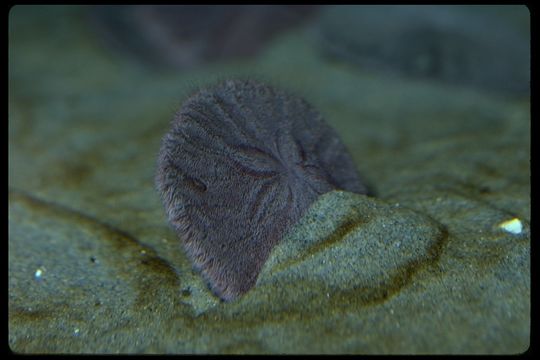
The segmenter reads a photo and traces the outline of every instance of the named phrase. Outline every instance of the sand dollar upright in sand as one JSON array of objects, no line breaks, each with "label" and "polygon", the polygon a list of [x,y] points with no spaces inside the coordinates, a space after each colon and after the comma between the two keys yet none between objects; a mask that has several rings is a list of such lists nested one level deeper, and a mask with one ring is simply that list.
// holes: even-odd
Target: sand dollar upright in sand
[{"label": "sand dollar upright in sand", "polygon": [[208,282],[214,293],[224,300],[232,300],[245,293],[253,286],[262,267],[274,246],[280,241],[287,229],[299,219],[318,196],[334,189],[341,189],[358,193],[367,193],[350,156],[335,132],[324,122],[319,113],[302,99],[255,81],[229,80],[194,94],[183,105],[174,118],[170,131],[164,136],[159,156],[156,182],[170,222],[180,237],[189,256]]}]

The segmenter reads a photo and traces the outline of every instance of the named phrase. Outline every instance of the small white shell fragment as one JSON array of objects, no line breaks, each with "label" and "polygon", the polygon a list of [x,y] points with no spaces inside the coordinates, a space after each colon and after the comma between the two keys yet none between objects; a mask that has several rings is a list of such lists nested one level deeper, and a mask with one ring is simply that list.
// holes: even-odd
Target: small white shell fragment
[{"label": "small white shell fragment", "polygon": [[503,222],[499,224],[499,227],[508,232],[514,234],[520,234],[522,231],[523,227],[521,222],[518,218],[514,218]]},{"label": "small white shell fragment", "polygon": [[40,279],[42,277],[44,270],[41,268],[39,268],[36,270],[34,275],[36,279]]}]

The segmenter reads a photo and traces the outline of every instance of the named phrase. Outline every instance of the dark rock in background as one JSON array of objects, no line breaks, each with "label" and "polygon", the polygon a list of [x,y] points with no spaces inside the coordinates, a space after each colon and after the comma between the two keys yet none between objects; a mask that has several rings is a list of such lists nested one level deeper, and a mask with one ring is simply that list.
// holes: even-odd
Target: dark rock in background
[{"label": "dark rock in background", "polygon": [[270,40],[279,33],[302,22],[316,10],[316,6],[271,5],[140,5],[138,6],[96,6],[91,9],[91,19],[95,30],[110,48],[129,53],[149,65],[170,67],[183,69],[203,64],[208,62],[253,56]]},{"label": "dark rock in background", "polygon": [[375,69],[416,77],[433,79],[451,83],[469,85],[493,91],[520,95],[529,93],[530,64],[529,35],[527,27],[529,15],[525,7],[503,6],[369,6],[346,7],[338,6],[328,9],[322,16],[319,31],[320,46],[324,54],[332,58],[352,63],[368,71]]}]

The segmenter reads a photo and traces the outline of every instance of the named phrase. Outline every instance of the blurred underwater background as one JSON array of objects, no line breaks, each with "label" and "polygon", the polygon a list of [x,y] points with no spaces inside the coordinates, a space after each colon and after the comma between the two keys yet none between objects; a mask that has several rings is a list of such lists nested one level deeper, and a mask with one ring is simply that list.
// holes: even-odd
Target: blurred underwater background
[{"label": "blurred underwater background", "polygon": [[[514,354],[526,351],[530,344],[530,13],[526,6],[500,5],[368,6],[212,5],[56,6],[18,5],[9,12],[8,173],[9,209],[8,273],[8,313],[9,347],[16,353],[249,353],[472,354]],[[375,196],[370,197],[337,191],[323,195],[268,259],[257,286],[236,302],[223,303],[213,296],[191,265],[167,220],[153,182],[160,143],[176,110],[193,91],[221,80],[235,77],[254,78],[298,94],[315,107],[342,138]]]}]

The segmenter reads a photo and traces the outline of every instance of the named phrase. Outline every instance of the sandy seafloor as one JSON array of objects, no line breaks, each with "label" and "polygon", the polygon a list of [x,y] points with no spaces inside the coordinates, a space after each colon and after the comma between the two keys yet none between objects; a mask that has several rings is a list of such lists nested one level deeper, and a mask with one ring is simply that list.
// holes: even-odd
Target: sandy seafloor
[{"label": "sandy seafloor", "polygon": [[[14,7],[9,16],[9,345],[14,352],[26,353],[521,353],[529,348],[530,322],[530,106],[528,97],[508,97],[458,85],[376,73],[342,62],[322,58],[306,30],[291,31],[268,44],[260,54],[252,59],[204,66],[192,70],[157,73],[105,51],[90,30],[80,7]],[[175,110],[193,89],[231,76],[253,76],[302,94],[342,136],[364,178],[376,192],[375,198],[338,191],[322,196],[273,253],[260,276],[257,286],[236,302],[222,303],[210,294],[184,254],[175,233],[169,227],[153,180],[159,143]],[[503,230],[498,224],[517,217],[524,227],[518,235]]]}]

